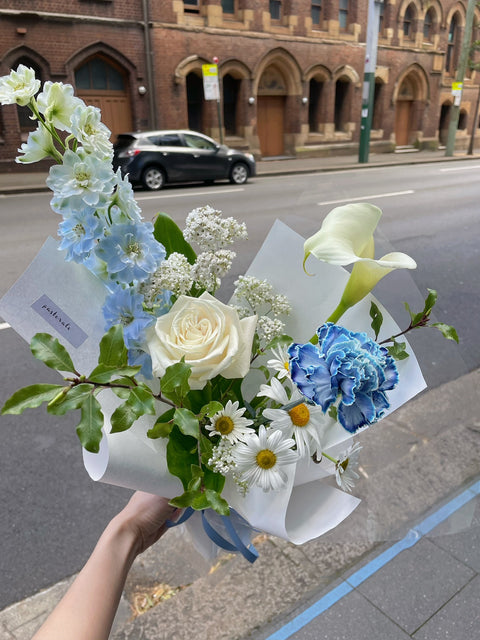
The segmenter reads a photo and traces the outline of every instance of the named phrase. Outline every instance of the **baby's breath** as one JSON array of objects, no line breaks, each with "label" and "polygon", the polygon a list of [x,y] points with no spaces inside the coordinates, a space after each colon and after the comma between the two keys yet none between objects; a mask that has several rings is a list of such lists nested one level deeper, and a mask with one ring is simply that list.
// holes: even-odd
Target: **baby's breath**
[{"label": "baby's breath", "polygon": [[200,248],[202,252],[215,252],[220,249],[224,249],[239,240],[246,240],[248,237],[245,223],[240,223],[231,217],[227,218],[222,218],[221,211],[216,210],[209,206],[204,206],[193,210],[189,213],[186,219],[186,226],[183,233],[184,237],[188,242],[197,244]]}]

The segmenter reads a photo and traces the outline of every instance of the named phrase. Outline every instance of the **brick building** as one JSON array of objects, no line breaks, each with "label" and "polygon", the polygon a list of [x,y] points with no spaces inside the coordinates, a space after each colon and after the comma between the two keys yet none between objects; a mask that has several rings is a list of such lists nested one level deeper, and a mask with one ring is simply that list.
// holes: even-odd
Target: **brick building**
[{"label": "brick building", "polygon": [[[204,101],[201,64],[211,63],[214,56],[219,58],[222,134],[226,144],[252,150],[257,156],[302,155],[353,153],[358,149],[367,20],[368,0],[97,0],[0,0],[0,72],[2,76],[21,62],[34,68],[41,79],[69,82],[86,102],[102,107],[104,120],[114,133],[137,129],[189,127],[220,138],[217,101]],[[465,28],[466,0],[385,0],[380,18],[371,150],[390,151],[400,146],[435,147],[445,142],[453,99],[451,90]],[[23,109],[8,105],[0,109],[0,170],[12,170],[16,150],[34,126]],[[473,128],[478,129],[476,109],[480,72],[468,72],[465,78],[456,144],[465,149]],[[475,25],[480,22],[477,8]],[[474,38],[480,37],[475,26]]]}]

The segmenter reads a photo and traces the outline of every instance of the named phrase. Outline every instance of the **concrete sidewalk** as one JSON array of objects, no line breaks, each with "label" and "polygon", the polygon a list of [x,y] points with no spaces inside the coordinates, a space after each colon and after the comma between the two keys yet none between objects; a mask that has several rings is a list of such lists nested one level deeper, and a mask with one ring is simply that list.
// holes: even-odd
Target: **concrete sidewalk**
[{"label": "concrete sidewalk", "polygon": [[[405,152],[377,154],[370,154],[368,163],[359,163],[357,156],[350,155],[309,158],[274,158],[257,161],[257,177],[346,170],[355,169],[367,169],[382,166],[393,166],[450,161],[475,160],[480,159],[480,151],[471,156],[461,152],[446,158],[444,150],[430,151],[412,151]],[[30,171],[24,166],[13,172],[0,173],[0,194],[6,195],[10,194],[49,191],[45,184],[46,172]]]},{"label": "concrete sidewalk", "polygon": [[[476,391],[480,383],[480,369],[434,390],[425,392],[359,437],[364,447],[360,459],[362,478],[353,492],[364,500],[358,509],[333,532],[299,547],[269,536],[260,536],[256,542],[260,557],[252,566],[241,557],[225,555],[212,567],[196,554],[177,530],[171,530],[159,544],[136,560],[129,577],[111,640],[219,640],[310,639],[401,640],[405,638],[471,640],[478,625],[480,613],[474,602],[480,597],[479,556],[480,541],[478,495],[439,528],[424,536],[413,549],[406,549],[322,615],[303,627],[294,624],[295,635],[287,635],[286,623],[304,609],[322,598],[382,551],[388,550],[429,514],[480,477],[480,395]],[[69,580],[0,612],[0,637],[11,640],[28,640],[69,585]],[[437,629],[450,628],[451,636]]]}]

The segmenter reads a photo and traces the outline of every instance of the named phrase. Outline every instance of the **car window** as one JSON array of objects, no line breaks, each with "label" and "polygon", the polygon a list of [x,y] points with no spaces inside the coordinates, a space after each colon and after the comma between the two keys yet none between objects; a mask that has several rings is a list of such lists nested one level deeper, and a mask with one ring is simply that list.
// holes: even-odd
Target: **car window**
[{"label": "car window", "polygon": [[193,148],[202,149],[212,150],[216,149],[216,145],[212,142],[202,137],[193,134],[185,133],[184,135],[186,146]]},{"label": "car window", "polygon": [[148,136],[149,141],[157,146],[182,146],[182,142],[180,136],[177,134],[163,134],[161,135],[156,135]]}]

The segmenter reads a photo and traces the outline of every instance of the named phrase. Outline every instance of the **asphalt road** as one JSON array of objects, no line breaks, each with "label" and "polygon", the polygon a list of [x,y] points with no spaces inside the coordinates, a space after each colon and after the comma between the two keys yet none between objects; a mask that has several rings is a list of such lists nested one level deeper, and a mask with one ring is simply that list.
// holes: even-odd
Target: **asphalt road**
[{"label": "asphalt road", "polygon": [[[248,223],[250,241],[237,249],[239,256],[233,272],[224,284],[223,299],[228,298],[232,281],[247,268],[275,218],[279,218],[306,237],[315,232],[330,209],[345,202],[360,199],[370,201],[383,209],[384,215],[378,229],[377,256],[396,249],[412,255],[419,265],[416,271],[389,274],[380,284],[375,293],[401,324],[408,322],[402,301],[406,300],[415,308],[420,306],[427,286],[439,291],[436,319],[455,325],[462,340],[459,346],[446,341],[434,330],[418,331],[411,339],[430,387],[440,385],[480,365],[480,346],[476,324],[480,310],[478,206],[478,164],[473,162],[445,163],[271,178],[257,178],[244,186],[216,185],[209,187],[192,186],[167,189],[157,194],[139,191],[136,196],[147,220],[160,210],[169,213],[180,225],[193,207],[209,204]],[[74,428],[75,416],[53,418],[40,409],[18,416],[1,417],[2,465],[0,484],[3,499],[0,535],[2,542],[0,554],[0,609],[76,572],[83,564],[106,521],[125,503],[130,491],[93,483],[84,470]],[[0,251],[1,293],[5,292],[30,262],[48,234],[55,235],[58,217],[49,210],[47,193],[0,197],[3,242]],[[10,328],[0,330],[2,383],[0,403],[18,388],[39,381],[55,380],[55,374],[32,359],[27,346]]]}]

